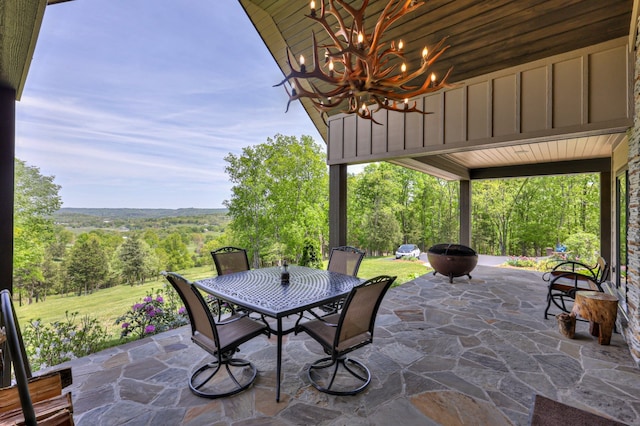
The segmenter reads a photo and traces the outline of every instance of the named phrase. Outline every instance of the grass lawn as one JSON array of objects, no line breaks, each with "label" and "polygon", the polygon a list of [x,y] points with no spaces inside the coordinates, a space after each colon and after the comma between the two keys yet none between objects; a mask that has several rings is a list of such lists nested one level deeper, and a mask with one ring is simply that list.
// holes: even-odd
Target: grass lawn
[{"label": "grass lawn", "polygon": [[[87,315],[92,318],[97,318],[102,326],[115,338],[119,337],[120,326],[115,324],[115,319],[130,309],[132,305],[142,300],[152,290],[164,289],[166,281],[163,276],[139,286],[119,286],[112,288],[102,289],[90,295],[84,296],[48,296],[46,301],[29,305],[19,306],[15,300],[14,304],[20,325],[23,329],[28,321],[38,319],[47,324],[64,319],[66,311],[70,313],[79,312],[78,318]],[[391,257],[383,258],[364,258],[359,271],[359,276],[366,279],[381,275],[395,275],[399,277],[394,284],[398,285],[432,271],[421,262],[414,260],[396,260]],[[212,265],[180,271],[187,279],[195,280],[215,275]]]}]

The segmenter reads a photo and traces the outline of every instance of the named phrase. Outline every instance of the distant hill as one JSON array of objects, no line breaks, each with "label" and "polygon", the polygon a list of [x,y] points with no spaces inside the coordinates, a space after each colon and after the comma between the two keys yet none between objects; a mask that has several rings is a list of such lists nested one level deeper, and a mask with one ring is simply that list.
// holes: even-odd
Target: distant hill
[{"label": "distant hill", "polygon": [[178,209],[147,209],[125,208],[62,208],[53,214],[54,219],[59,220],[66,217],[72,217],[77,215],[98,217],[104,219],[151,219],[167,217],[182,217],[201,216],[215,214],[226,214],[229,210],[224,208],[216,209],[184,208]]}]

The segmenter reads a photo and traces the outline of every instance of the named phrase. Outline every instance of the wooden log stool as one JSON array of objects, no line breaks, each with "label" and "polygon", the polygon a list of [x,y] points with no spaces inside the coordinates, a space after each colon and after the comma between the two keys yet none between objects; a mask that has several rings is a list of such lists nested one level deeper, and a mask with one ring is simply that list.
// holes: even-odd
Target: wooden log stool
[{"label": "wooden log stool", "polygon": [[575,299],[572,311],[573,314],[578,315],[590,322],[590,332],[592,336],[597,336],[599,344],[604,345],[609,345],[612,333],[614,328],[617,315],[618,299],[613,295],[595,291],[578,291],[575,295]]}]

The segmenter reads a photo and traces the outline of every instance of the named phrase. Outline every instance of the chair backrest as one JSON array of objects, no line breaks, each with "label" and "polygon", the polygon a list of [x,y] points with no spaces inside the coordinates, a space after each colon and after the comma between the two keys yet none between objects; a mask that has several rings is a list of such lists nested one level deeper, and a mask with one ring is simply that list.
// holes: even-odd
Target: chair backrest
[{"label": "chair backrest", "polygon": [[[376,316],[380,305],[384,296],[396,277],[386,276],[378,276],[367,281],[353,288],[346,299],[337,327],[334,345],[334,349],[340,352],[349,351],[355,349],[371,342],[373,337]],[[350,342],[349,340],[360,335],[362,337]]]},{"label": "chair backrest", "polygon": [[250,268],[246,250],[234,247],[223,247],[213,251],[211,253],[218,275],[224,275],[249,270]]},{"label": "chair backrest", "polygon": [[606,261],[603,257],[598,257],[597,261],[596,282],[598,284],[600,284],[604,282],[608,279],[609,273],[609,266]]},{"label": "chair backrest", "polygon": [[357,276],[358,271],[363,258],[365,256],[365,252],[354,247],[348,246],[340,246],[332,249],[329,256],[329,260],[327,269],[332,272],[336,272],[348,275]]},{"label": "chair backrest", "polygon": [[185,305],[190,320],[193,336],[197,333],[204,335],[214,343],[216,347],[220,347],[220,344],[214,319],[204,299],[197,289],[186,279],[180,275],[172,272],[165,272],[164,275],[176,291]]}]

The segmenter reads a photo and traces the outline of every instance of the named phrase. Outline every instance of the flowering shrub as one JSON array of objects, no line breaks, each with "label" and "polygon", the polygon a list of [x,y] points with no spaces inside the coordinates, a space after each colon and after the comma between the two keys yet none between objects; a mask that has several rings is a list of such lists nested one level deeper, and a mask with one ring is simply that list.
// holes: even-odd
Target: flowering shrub
[{"label": "flowering shrub", "polygon": [[96,352],[101,349],[107,338],[107,332],[99,323],[97,319],[84,316],[80,319],[80,323],[75,323],[78,312],[70,313],[66,311],[65,315],[66,319],[62,321],[57,321],[45,326],[39,319],[30,321],[23,330],[23,339],[31,367],[35,371]]},{"label": "flowering shrub", "polygon": [[508,265],[516,267],[533,268],[537,268],[537,261],[535,258],[531,258],[523,256],[515,257],[517,256],[512,256],[507,259],[505,263]]},{"label": "flowering shrub", "polygon": [[144,297],[142,302],[133,304],[131,309],[122,316],[116,319],[116,324],[121,324],[121,339],[132,335],[139,339],[146,336],[166,331],[187,324],[188,318],[185,308],[179,304],[179,299],[176,293],[171,289],[168,293],[167,298],[163,297],[162,291],[158,291],[155,297],[153,295],[153,290]]}]

